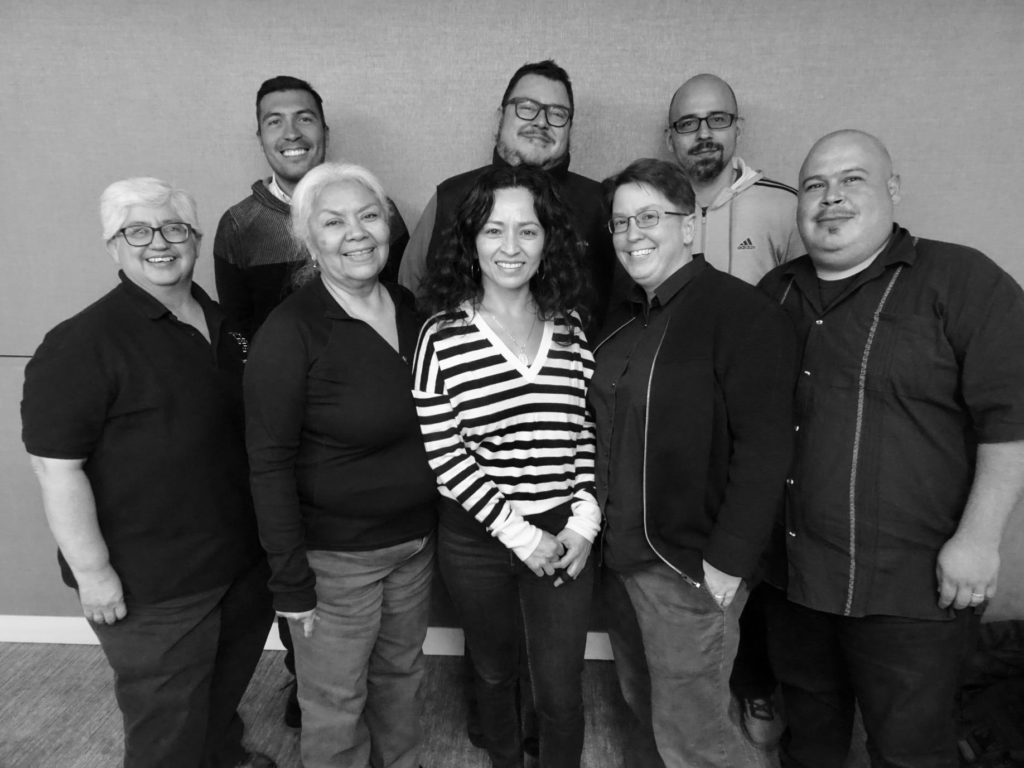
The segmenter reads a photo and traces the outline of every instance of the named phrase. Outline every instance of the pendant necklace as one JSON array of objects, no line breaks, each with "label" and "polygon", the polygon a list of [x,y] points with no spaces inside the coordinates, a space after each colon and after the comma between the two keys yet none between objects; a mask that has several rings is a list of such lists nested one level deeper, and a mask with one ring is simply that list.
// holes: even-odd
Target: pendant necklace
[{"label": "pendant necklace", "polygon": [[[484,309],[491,318],[492,318],[499,328],[513,343],[520,351],[517,356],[518,359],[523,365],[528,367],[530,363],[526,345],[520,343],[516,336],[511,333],[492,311]],[[534,316],[526,338],[527,344],[532,336],[537,320],[536,314]]]}]

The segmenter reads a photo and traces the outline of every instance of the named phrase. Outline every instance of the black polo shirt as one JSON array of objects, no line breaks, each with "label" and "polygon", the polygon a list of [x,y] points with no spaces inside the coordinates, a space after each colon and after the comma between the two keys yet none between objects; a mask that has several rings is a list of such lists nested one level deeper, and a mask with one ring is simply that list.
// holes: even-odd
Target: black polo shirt
[{"label": "black polo shirt", "polygon": [[[241,385],[246,339],[227,330],[219,307],[195,284],[191,291],[204,310],[212,342],[208,343],[196,329],[177,320],[169,310],[120,273],[121,284],[91,306],[51,330],[27,366],[22,404],[23,440],[30,455],[62,459],[86,459],[84,469],[94,493],[99,525],[128,602],[150,603],[200,592],[227,583],[260,556],[248,484]],[[74,575],[60,556],[65,583],[75,587]]]},{"label": "black polo shirt", "polygon": [[802,363],[796,391],[796,460],[788,487],[787,518],[790,599],[814,609],[847,616],[887,615],[940,620],[952,614],[937,607],[936,556],[959,524],[973,479],[977,444],[1024,440],[1024,294],[1013,279],[983,254],[962,246],[914,238],[905,230],[896,227],[888,247],[826,307],[822,306],[821,291],[813,265],[807,256],[773,269],[760,284],[794,318],[802,344]]}]

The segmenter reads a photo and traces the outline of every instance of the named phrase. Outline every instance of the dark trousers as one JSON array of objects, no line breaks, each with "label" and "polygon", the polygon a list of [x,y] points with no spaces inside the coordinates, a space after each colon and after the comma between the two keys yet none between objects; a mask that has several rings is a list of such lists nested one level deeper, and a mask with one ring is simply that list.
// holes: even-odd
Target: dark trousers
[{"label": "dark trousers", "polygon": [[859,705],[867,737],[867,746],[873,768],[957,768],[955,717],[956,696],[963,665],[977,631],[978,618],[972,611],[960,611],[951,621],[928,621],[885,616],[845,617],[816,611],[791,603],[778,592],[768,608],[769,648],[785,701],[789,730],[780,746],[783,768],[843,768],[850,747],[855,701]]},{"label": "dark trousers", "polygon": [[767,593],[776,589],[762,581],[752,589],[739,621],[740,631],[739,644],[730,681],[730,688],[736,696],[746,699],[766,699],[771,697],[777,684],[772,668],[768,648],[766,611]]},{"label": "dark trousers", "polygon": [[115,694],[123,717],[125,749],[124,768],[232,768],[246,755],[242,746],[243,724],[236,711],[261,655],[273,617],[266,564],[262,561],[228,585],[195,595],[147,605],[128,604],[128,616],[113,625],[91,625],[115,674]]},{"label": "dark trousers", "polygon": [[519,768],[524,764],[515,687],[519,678],[520,622],[524,633],[538,723],[540,765],[546,768],[579,768],[585,731],[582,698],[582,674],[593,587],[594,570],[590,562],[576,580],[555,587],[551,578],[537,578],[517,557],[482,529],[475,536],[439,527],[438,554],[441,573],[461,623],[472,658],[481,725],[494,768]]}]

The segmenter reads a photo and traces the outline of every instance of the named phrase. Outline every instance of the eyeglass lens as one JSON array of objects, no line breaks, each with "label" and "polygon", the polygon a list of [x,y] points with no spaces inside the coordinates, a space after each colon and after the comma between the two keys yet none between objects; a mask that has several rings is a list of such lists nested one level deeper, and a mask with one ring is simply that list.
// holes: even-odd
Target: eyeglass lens
[{"label": "eyeglass lens", "polygon": [[123,231],[126,241],[132,246],[143,246],[151,244],[155,236],[155,232],[159,231],[163,239],[169,244],[178,244],[186,241],[190,234],[191,229],[189,225],[184,223],[169,223],[156,228],[145,225],[138,225],[127,227]]},{"label": "eyeglass lens", "polygon": [[684,116],[678,119],[673,125],[673,129],[678,133],[692,133],[698,131],[702,122],[706,122],[709,129],[722,129],[731,126],[735,118],[734,114],[723,112],[714,112],[705,117],[701,117],[693,115]]}]

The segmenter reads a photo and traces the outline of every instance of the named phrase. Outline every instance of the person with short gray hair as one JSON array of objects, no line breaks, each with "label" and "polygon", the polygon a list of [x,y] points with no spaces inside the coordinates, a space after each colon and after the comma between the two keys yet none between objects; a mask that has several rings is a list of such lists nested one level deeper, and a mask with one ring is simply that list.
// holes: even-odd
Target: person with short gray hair
[{"label": "person with short gray hair", "polygon": [[196,766],[272,768],[275,762],[242,746],[243,724],[236,710],[259,660],[272,619],[266,560],[259,546],[248,482],[241,385],[248,343],[192,278],[202,234],[191,195],[157,178],[132,178],[110,184],[101,197],[100,211],[107,252],[119,268],[120,286],[48,333],[26,368],[22,407],[23,439],[40,484],[47,521],[59,548],[59,561],[65,583],[72,587],[114,673],[114,688],[124,724],[124,768]]}]

